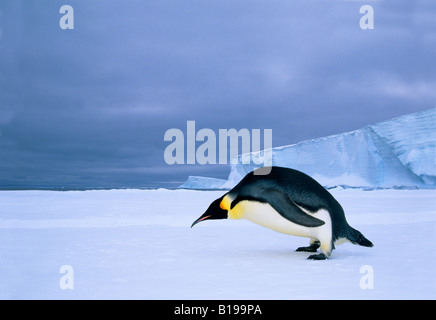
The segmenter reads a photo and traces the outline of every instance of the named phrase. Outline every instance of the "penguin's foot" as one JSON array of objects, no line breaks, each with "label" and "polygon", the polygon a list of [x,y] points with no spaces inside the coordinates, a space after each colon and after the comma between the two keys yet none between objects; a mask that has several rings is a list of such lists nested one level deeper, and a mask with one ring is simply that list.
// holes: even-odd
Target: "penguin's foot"
[{"label": "penguin's foot", "polygon": [[313,243],[309,246],[305,247],[300,247],[296,249],[296,252],[316,252],[320,245],[319,243]]},{"label": "penguin's foot", "polygon": [[324,253],[321,253],[317,254],[311,255],[306,259],[313,260],[326,260],[327,258],[325,254]]}]

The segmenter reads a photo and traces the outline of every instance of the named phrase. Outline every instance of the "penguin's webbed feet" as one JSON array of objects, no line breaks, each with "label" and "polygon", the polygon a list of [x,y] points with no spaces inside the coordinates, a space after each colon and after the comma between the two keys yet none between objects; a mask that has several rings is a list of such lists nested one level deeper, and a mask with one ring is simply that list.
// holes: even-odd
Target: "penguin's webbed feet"
[{"label": "penguin's webbed feet", "polygon": [[324,249],[321,245],[321,242],[318,240],[312,239],[309,246],[305,247],[300,247],[295,250],[298,252],[317,252],[317,249],[321,247],[322,252],[318,254],[314,254],[309,256],[307,259],[312,260],[325,260],[329,257],[332,249],[327,246],[327,249],[325,245],[324,244]]},{"label": "penguin's webbed feet", "polygon": [[324,253],[321,253],[317,254],[311,255],[306,259],[313,260],[326,260],[327,258],[327,257]]},{"label": "penguin's webbed feet", "polygon": [[310,246],[304,247],[300,247],[296,249],[296,252],[316,252],[319,247],[320,247],[320,243],[318,242],[313,242],[315,243],[311,243]]}]

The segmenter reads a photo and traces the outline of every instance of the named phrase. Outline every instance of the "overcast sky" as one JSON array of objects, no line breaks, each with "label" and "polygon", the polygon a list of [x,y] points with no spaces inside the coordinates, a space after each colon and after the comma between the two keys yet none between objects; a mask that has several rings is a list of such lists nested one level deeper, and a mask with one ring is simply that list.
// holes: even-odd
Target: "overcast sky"
[{"label": "overcast sky", "polygon": [[[226,178],[229,172],[229,165],[167,165],[164,160],[164,151],[168,143],[163,138],[167,129],[178,128],[185,132],[187,120],[195,120],[197,129],[210,128],[218,134],[218,129],[273,129],[273,146],[286,145],[309,139],[354,130],[379,121],[436,107],[436,1],[386,0],[375,1],[277,0],[68,0],[1,0],[0,5],[0,188],[64,187],[69,188],[114,187],[174,187],[184,182],[190,174]],[[59,8],[66,3],[74,8],[74,30],[61,30]],[[374,30],[362,30],[359,25],[361,5],[370,4],[374,10]]]}]

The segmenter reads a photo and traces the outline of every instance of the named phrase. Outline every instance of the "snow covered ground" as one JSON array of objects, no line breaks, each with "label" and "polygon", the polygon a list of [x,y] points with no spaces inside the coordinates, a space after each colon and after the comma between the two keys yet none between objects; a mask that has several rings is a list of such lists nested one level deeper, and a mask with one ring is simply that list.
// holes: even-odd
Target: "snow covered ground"
[{"label": "snow covered ground", "polygon": [[[366,191],[352,189],[338,190],[330,190],[344,207],[348,221],[374,243],[374,248],[364,248],[347,243],[337,247],[329,261],[306,261],[307,253],[293,252],[297,247],[308,244],[308,239],[283,235],[245,221],[205,221],[190,229],[191,223],[202,214],[210,202],[221,195],[220,191],[166,190],[55,191],[0,191],[0,299],[7,299],[436,299],[436,196],[436,190],[388,190]],[[62,289],[60,283],[63,276],[59,269],[65,265],[70,266],[74,272],[74,289]],[[372,275],[373,288],[362,289],[361,285],[370,284]]]}]

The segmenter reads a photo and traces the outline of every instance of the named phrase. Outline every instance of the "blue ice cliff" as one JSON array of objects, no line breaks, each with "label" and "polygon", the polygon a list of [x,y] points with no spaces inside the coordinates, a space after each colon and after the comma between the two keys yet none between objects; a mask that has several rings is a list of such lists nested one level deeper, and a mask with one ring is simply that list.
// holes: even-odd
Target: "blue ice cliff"
[{"label": "blue ice cliff", "polygon": [[[324,186],[328,188],[339,186],[345,187],[382,188],[436,188],[436,107],[429,110],[403,116],[364,127],[358,130],[300,142],[296,144],[272,148],[272,165],[293,168],[301,171],[311,176]],[[239,154],[237,164],[231,164],[231,172],[227,180],[199,177],[191,177],[180,187],[195,189],[229,189],[236,185],[247,173],[259,167],[251,161],[248,165],[245,157],[255,157],[263,154],[259,153]]]}]

